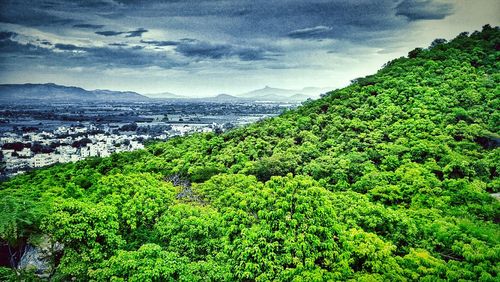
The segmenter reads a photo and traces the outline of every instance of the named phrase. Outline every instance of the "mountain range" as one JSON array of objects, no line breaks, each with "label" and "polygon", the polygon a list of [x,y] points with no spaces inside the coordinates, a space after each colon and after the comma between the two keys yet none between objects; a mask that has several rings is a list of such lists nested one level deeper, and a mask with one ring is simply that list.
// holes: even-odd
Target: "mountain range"
[{"label": "mountain range", "polygon": [[169,92],[149,94],[145,94],[147,97],[159,99],[192,99],[208,101],[258,101],[281,102],[299,102],[304,101],[310,98],[313,99],[319,98],[321,93],[322,94],[332,89],[330,88],[307,87],[300,89],[285,89],[266,86],[266,87],[239,94],[220,94],[211,97],[195,98],[188,97],[175,94]]},{"label": "mountain range", "polygon": [[170,92],[154,93],[144,95],[131,91],[93,90],[86,90],[79,87],[58,85],[53,83],[39,84],[28,84],[0,84],[0,102],[22,102],[33,101],[56,102],[113,101],[147,101],[151,99],[174,100],[189,100],[215,102],[247,102],[257,101],[261,102],[265,101],[270,102],[290,102],[294,103],[304,101],[310,98],[313,99],[319,98],[320,94],[327,92],[331,88],[323,88],[309,87],[297,90],[276,88],[267,86],[263,88],[244,93],[232,95],[228,94],[220,94],[210,97],[198,97],[194,98],[175,94]]},{"label": "mountain range", "polygon": [[76,102],[91,101],[144,101],[150,99],[135,92],[127,91],[126,92],[106,90],[88,90],[78,87],[57,85],[53,83],[39,84],[27,84],[4,84],[0,85],[0,102],[14,102],[39,101],[50,102],[55,101],[59,102],[66,101]]}]

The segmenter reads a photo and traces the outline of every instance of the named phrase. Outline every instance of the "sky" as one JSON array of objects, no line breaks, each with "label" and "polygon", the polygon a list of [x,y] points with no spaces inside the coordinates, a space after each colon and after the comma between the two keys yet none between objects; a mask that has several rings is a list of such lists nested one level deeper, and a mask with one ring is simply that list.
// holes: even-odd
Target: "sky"
[{"label": "sky", "polygon": [[54,83],[93,89],[130,90],[145,94],[167,92],[196,97],[215,95],[221,93],[237,94],[267,86],[291,89],[307,87],[327,87],[334,89],[348,85],[350,80],[374,73],[386,62],[405,55],[416,47],[427,47],[436,38],[452,39],[461,32],[479,30],[484,24],[500,25],[500,0],[353,0],[349,1],[331,0],[71,0],[0,0],[0,83]]}]

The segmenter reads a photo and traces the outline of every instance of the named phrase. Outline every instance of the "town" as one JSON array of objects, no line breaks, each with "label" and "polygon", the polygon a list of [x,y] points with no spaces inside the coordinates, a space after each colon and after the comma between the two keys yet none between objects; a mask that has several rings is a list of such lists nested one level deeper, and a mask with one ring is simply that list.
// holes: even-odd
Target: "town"
[{"label": "town", "polygon": [[153,140],[166,140],[175,136],[181,136],[198,132],[211,132],[220,133],[231,128],[276,115],[288,108],[292,108],[297,105],[289,104],[222,103],[167,102],[163,101],[155,103],[125,103],[118,105],[96,104],[14,105],[0,105],[0,178],[4,179],[34,169],[60,163],[75,162],[88,157],[107,157],[114,153],[143,149],[146,142]]}]

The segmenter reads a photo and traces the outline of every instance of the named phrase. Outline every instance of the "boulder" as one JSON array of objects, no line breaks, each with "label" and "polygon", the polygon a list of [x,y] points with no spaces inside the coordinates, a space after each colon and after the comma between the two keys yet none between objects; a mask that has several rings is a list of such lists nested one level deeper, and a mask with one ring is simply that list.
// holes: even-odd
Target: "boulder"
[{"label": "boulder", "polygon": [[53,242],[48,236],[44,236],[37,245],[31,244],[27,244],[24,251],[22,256],[17,266],[18,270],[30,270],[34,271],[37,276],[41,278],[49,278],[53,271],[54,267],[54,262],[55,258],[63,249],[63,245],[57,242]]}]

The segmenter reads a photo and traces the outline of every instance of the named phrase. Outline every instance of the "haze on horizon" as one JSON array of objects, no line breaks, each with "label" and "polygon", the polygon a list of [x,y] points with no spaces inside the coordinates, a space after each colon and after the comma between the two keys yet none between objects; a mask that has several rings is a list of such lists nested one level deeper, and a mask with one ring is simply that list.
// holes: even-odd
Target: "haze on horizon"
[{"label": "haze on horizon", "polygon": [[206,96],[222,93],[236,94],[267,86],[294,89],[312,86],[337,88],[347,85],[351,79],[373,73],[389,60],[405,55],[416,47],[427,47],[434,38],[452,39],[461,32],[479,30],[484,24],[500,25],[500,1],[494,0],[384,0],[380,1],[298,0],[247,0],[243,1],[175,0],[78,0],[74,1],[52,0],[35,1],[23,0],[0,0],[0,83],[54,83],[94,89],[128,90],[143,93],[169,92],[192,96]]}]

